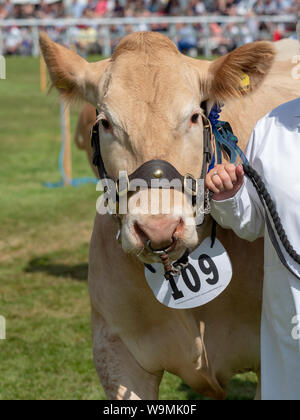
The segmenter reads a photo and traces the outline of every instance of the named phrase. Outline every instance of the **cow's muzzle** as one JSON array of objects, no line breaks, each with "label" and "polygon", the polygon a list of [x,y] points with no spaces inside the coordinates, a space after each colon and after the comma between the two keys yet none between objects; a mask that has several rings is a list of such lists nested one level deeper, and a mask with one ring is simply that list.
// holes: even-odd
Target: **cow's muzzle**
[{"label": "cow's muzzle", "polygon": [[141,241],[145,243],[146,249],[150,252],[156,254],[167,249],[170,249],[170,253],[176,246],[177,242],[180,238],[182,234],[184,226],[184,223],[181,217],[174,215],[163,215],[159,216],[151,216],[136,222],[135,227],[136,232],[139,236]]}]

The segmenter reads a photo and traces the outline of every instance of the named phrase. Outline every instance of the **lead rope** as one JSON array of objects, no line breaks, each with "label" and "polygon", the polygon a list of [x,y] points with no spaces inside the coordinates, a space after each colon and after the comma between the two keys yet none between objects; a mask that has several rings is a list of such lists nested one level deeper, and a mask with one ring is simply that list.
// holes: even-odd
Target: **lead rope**
[{"label": "lead rope", "polygon": [[243,164],[243,168],[245,173],[250,180],[254,186],[262,203],[265,210],[266,222],[270,239],[279,258],[282,263],[294,276],[300,280],[300,276],[291,269],[286,260],[277,239],[272,226],[268,213],[269,213],[273,222],[275,229],[280,240],[283,246],[287,253],[296,263],[300,264],[300,256],[295,250],[291,244],[287,236],[279,215],[276,209],[276,206],[269,193],[266,188],[265,184],[257,172],[248,164]]},{"label": "lead rope", "polygon": [[182,257],[175,262],[175,263],[171,264],[169,260],[169,256],[167,252],[164,253],[160,255],[160,258],[165,270],[164,276],[167,281],[172,281],[174,277],[174,275],[178,275],[181,271],[187,267],[189,263],[188,258],[190,253],[191,252],[187,249]]},{"label": "lead rope", "polygon": [[[185,252],[178,260],[171,264],[169,258],[169,254],[175,247],[177,242],[175,239],[173,242],[167,249],[156,250],[152,249],[150,244],[150,240],[148,240],[147,245],[148,249],[152,251],[151,252],[159,257],[164,268],[164,276],[167,281],[172,281],[174,276],[179,274],[181,270],[187,267],[189,263],[188,259],[190,252],[187,248]],[[146,268],[148,268],[152,273],[156,273],[155,268],[150,264],[145,264]]]},{"label": "lead rope", "polygon": [[300,264],[300,255],[296,252],[288,239],[275,205],[261,177],[250,164],[248,160],[242,151],[237,145],[238,139],[233,133],[229,124],[219,120],[219,115],[221,111],[221,107],[216,105],[213,108],[209,117],[218,148],[217,155],[220,156],[220,150],[225,147],[228,150],[232,152],[231,161],[239,155],[243,163],[243,168],[246,175],[252,183],[257,192],[260,199],[265,210],[266,222],[270,239],[279,258],[282,263],[294,276],[300,280],[300,276],[292,270],[288,264],[279,244],[277,239],[268,214],[270,214],[273,223],[278,236],[283,246],[287,253],[296,263]]},{"label": "lead rope", "polygon": [[166,280],[170,281],[174,274],[177,274],[174,269],[174,267],[170,264],[169,260],[169,256],[167,252],[163,253],[165,254],[160,255],[160,258],[164,267],[165,272],[164,277],[165,275]]},{"label": "lead rope", "polygon": [[255,170],[251,166],[243,164],[244,171],[247,176],[252,182],[261,198],[263,199],[267,207],[272,219],[277,233],[284,247],[289,255],[300,265],[300,255],[296,252],[288,239],[284,229],[279,215],[276,209],[275,204],[267,190],[265,185],[261,178]]}]

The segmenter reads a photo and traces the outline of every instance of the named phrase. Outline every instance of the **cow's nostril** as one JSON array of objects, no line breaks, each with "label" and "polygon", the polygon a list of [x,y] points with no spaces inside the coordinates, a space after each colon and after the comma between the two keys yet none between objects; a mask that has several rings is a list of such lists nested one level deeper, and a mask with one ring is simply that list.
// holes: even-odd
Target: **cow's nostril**
[{"label": "cow's nostril", "polygon": [[173,238],[177,240],[181,238],[183,234],[184,226],[184,222],[182,218],[180,218],[180,220],[173,234]]},{"label": "cow's nostril", "polygon": [[152,250],[157,250],[164,249],[169,247],[174,241],[180,239],[183,229],[183,220],[179,217],[172,216],[170,217],[159,217],[147,218],[142,221],[136,222],[134,226],[135,232],[141,241],[145,246],[148,240]]},{"label": "cow's nostril", "polygon": [[145,232],[142,229],[137,222],[134,225],[134,229],[137,235],[143,243],[146,243],[149,239]]}]

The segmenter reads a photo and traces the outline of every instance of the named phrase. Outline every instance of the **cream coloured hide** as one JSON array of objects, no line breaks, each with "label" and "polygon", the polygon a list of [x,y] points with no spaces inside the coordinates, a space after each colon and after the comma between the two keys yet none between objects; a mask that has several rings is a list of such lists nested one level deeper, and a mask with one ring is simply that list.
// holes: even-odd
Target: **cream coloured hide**
[{"label": "cream coloured hide", "polygon": [[[164,371],[172,372],[196,391],[210,397],[222,399],[226,396],[226,386],[233,375],[239,372],[253,371],[260,374],[259,338],[263,266],[263,241],[248,243],[238,238],[229,230],[217,229],[217,237],[229,253],[233,269],[233,278],[228,288],[218,297],[206,305],[192,309],[177,310],[165,307],[156,300],[145,279],[144,263],[160,262],[159,258],[148,251],[145,245],[148,240],[155,249],[167,246],[176,233],[176,246],[169,256],[173,260],[178,259],[187,248],[193,249],[211,234],[212,220],[208,215],[200,229],[196,229],[191,206],[187,203],[178,210],[175,203],[183,194],[177,190],[173,192],[171,209],[167,215],[161,212],[155,215],[136,210],[134,204],[152,191],[140,190],[128,199],[128,213],[121,219],[121,244],[114,239],[119,227],[110,215],[96,215],[90,250],[89,283],[92,312],[92,324],[95,365],[101,382],[109,399],[157,399],[161,379]],[[81,99],[89,102],[79,120],[76,138],[77,144],[91,153],[85,145],[88,130],[95,121],[95,107],[99,110],[101,150],[107,172],[116,178],[120,170],[131,173],[144,163],[154,158],[169,161],[181,174],[189,173],[198,178],[202,167],[203,125],[201,104],[205,101],[211,106],[216,102],[226,103],[220,119],[230,122],[244,150],[256,121],[271,109],[300,95],[300,87],[291,76],[291,61],[274,60],[276,52],[271,43],[261,42],[246,45],[212,62],[188,58],[181,54],[169,39],[158,33],[141,32],[127,36],[120,42],[111,58],[95,63],[88,63],[73,52],[51,41],[45,34],[41,34],[40,44],[54,85],[66,99]],[[247,93],[240,89],[241,74],[249,75],[251,87]],[[161,192],[156,199],[161,200],[165,192]]]}]

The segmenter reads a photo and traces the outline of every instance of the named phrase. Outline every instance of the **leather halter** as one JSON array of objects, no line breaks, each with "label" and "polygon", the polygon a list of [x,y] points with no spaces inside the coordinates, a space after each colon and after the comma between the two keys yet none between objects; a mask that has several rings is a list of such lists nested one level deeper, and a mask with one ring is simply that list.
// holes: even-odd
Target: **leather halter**
[{"label": "leather halter", "polygon": [[[137,179],[141,179],[144,180],[149,188],[170,188],[170,184],[164,187],[163,183],[153,183],[153,180],[157,180],[159,178],[170,182],[176,179],[181,181],[181,190],[189,193],[192,197],[192,204],[195,205],[197,192],[197,180],[192,175],[188,174],[184,176],[179,173],[176,168],[167,161],[156,159],[151,160],[144,163],[131,174],[127,176],[127,180],[126,185],[107,173],[102,156],[99,131],[99,125],[100,121],[96,121],[92,129],[91,136],[91,144],[94,151],[93,164],[96,166],[105,191],[109,188],[106,180],[112,180],[116,186],[116,199],[118,202],[120,196],[128,191],[130,182]],[[211,125],[206,115],[202,116],[203,122],[203,159],[202,168],[199,180],[203,180],[206,176],[209,165],[213,158]],[[96,118],[99,115],[98,110],[96,110]],[[189,184],[192,188],[187,188]]]}]

